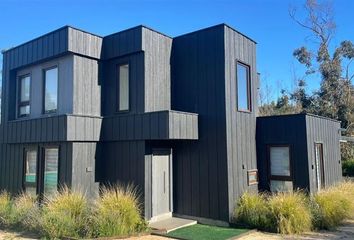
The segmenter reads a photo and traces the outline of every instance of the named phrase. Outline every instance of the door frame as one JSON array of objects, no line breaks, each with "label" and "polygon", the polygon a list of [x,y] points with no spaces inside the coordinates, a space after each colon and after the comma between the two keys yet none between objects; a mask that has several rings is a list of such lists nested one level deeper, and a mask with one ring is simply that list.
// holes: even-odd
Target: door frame
[{"label": "door frame", "polygon": [[[172,217],[173,209],[173,174],[172,149],[170,148],[152,148],[151,156],[150,169],[151,169],[150,176],[150,180],[149,178],[151,188],[150,197],[150,201],[151,217],[150,222],[157,221],[168,217]],[[156,216],[153,216],[153,189],[152,191],[153,186],[152,182],[153,174],[153,169],[152,167],[153,157],[157,155],[168,155],[169,157],[169,176],[170,174],[169,181],[169,187],[170,185],[169,192],[170,190],[169,204],[170,208],[168,213]]]},{"label": "door frame", "polygon": [[[314,143],[314,157],[315,167],[314,165],[315,173],[315,180],[317,191],[326,187],[325,173],[324,154],[324,146],[323,142],[317,141],[315,142]],[[317,145],[319,145],[321,146],[319,163],[318,161],[317,160],[316,155],[316,151]],[[321,182],[321,188],[319,189],[318,180],[319,178]],[[317,166],[319,164],[319,171],[321,172],[318,172]],[[320,174],[319,176],[317,175]]]}]

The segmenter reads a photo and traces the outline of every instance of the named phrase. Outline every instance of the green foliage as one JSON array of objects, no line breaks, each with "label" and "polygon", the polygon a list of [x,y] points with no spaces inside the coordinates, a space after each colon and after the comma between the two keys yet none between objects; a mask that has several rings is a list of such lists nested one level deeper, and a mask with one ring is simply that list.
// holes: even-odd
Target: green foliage
[{"label": "green foliage", "polygon": [[235,209],[234,214],[236,221],[240,224],[244,224],[249,227],[258,229],[263,230],[271,230],[274,220],[270,213],[270,209],[267,202],[265,195],[261,194],[250,193],[246,192],[240,198]]},{"label": "green foliage", "polygon": [[347,176],[354,177],[354,160],[346,160],[342,162],[342,168],[343,176]]},{"label": "green foliage", "polygon": [[352,191],[354,184],[348,185],[347,183],[343,183],[343,184],[336,187],[332,187],[322,191],[318,193],[313,197],[312,210],[314,218],[314,224],[316,228],[323,229],[333,229],[340,225],[345,219],[353,216],[354,206],[353,199],[353,195]]},{"label": "green foliage", "polygon": [[302,233],[311,229],[312,225],[312,218],[311,213],[309,209],[306,197],[303,193],[297,192],[288,192],[286,193],[278,193],[270,197],[268,204],[269,204],[270,211],[272,216],[275,220],[275,227],[277,232],[284,234],[297,234]]},{"label": "green foliage", "polygon": [[20,195],[15,198],[13,202],[13,206],[11,216],[11,223],[14,227],[18,228],[18,227],[26,229],[26,230],[35,231],[40,228],[39,224],[38,219],[40,219],[40,210],[36,198],[31,196],[30,195],[25,193],[21,193]]},{"label": "green foliage", "polygon": [[82,193],[71,191],[66,187],[63,187],[54,197],[46,199],[42,209],[42,215],[40,220],[41,228],[42,233],[47,237],[51,239],[59,239],[65,237],[74,237],[76,238],[85,237],[88,231],[87,228],[88,227],[89,209],[87,201],[85,197]]},{"label": "green foliage", "polygon": [[135,189],[131,186],[126,187],[119,185],[112,187],[106,187],[102,189],[101,196],[98,200],[95,206],[95,210],[93,222],[96,231],[95,235],[99,237],[114,236],[125,236],[134,233],[144,231],[146,230],[147,226],[146,222],[141,217],[137,194]]},{"label": "green foliage", "polygon": [[11,215],[12,205],[11,198],[9,193],[5,191],[4,191],[0,193],[0,226],[5,226],[5,227],[11,224],[11,220],[12,216]]}]

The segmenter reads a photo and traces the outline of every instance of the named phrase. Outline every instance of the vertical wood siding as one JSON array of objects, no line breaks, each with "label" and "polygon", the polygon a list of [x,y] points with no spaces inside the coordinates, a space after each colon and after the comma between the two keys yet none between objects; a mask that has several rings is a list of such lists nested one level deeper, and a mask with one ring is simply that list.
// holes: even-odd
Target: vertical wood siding
[{"label": "vertical wood siding", "polygon": [[[229,213],[231,218],[237,200],[244,191],[257,191],[257,185],[248,186],[247,170],[257,169],[256,146],[256,115],[258,106],[257,101],[257,89],[258,85],[257,81],[256,58],[256,44],[246,37],[226,26],[225,27],[225,85],[224,85],[226,109],[226,127],[227,151],[228,173],[229,209]],[[237,111],[237,91],[236,68],[237,61],[241,61],[250,67],[250,79],[251,83],[250,87],[251,95],[251,113]]]},{"label": "vertical wood siding", "polygon": [[199,123],[199,140],[195,142],[177,142],[174,146],[173,172],[174,180],[174,212],[179,214],[221,220],[228,221],[227,162],[225,106],[225,89],[224,50],[224,30],[222,25],[178,37],[173,39],[171,71],[172,101],[172,109],[182,111],[198,113]]},{"label": "vertical wood siding", "polygon": [[313,170],[311,165],[315,166],[315,142],[322,143],[323,145],[324,175],[325,173],[325,186],[329,186],[334,184],[341,180],[342,178],[341,158],[340,151],[340,122],[335,121],[315,116],[307,115],[306,118],[307,142],[308,156],[308,164],[310,171],[309,170],[310,190],[315,193],[316,189],[315,168]]}]

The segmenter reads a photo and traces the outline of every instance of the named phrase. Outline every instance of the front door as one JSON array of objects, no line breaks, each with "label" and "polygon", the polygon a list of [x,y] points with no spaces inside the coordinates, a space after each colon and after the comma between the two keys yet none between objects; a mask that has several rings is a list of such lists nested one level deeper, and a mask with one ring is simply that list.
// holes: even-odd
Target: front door
[{"label": "front door", "polygon": [[323,147],[322,143],[315,143],[315,174],[316,180],[317,190],[320,190],[325,187],[324,167],[323,154]]},{"label": "front door", "polygon": [[152,158],[152,218],[155,219],[159,218],[170,217],[172,212],[171,201],[172,190],[171,183],[171,166],[170,151],[161,150],[159,151],[154,151]]}]

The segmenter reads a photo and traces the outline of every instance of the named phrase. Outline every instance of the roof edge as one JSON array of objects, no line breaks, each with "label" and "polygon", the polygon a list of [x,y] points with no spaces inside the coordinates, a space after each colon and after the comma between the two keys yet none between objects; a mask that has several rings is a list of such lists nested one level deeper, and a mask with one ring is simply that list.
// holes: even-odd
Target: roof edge
[{"label": "roof edge", "polygon": [[338,122],[340,123],[341,121],[327,117],[322,116],[310,113],[295,113],[293,114],[288,114],[278,115],[262,116],[257,116],[257,118],[269,118],[284,117],[301,116],[308,116],[312,117],[319,118],[330,121]]}]

